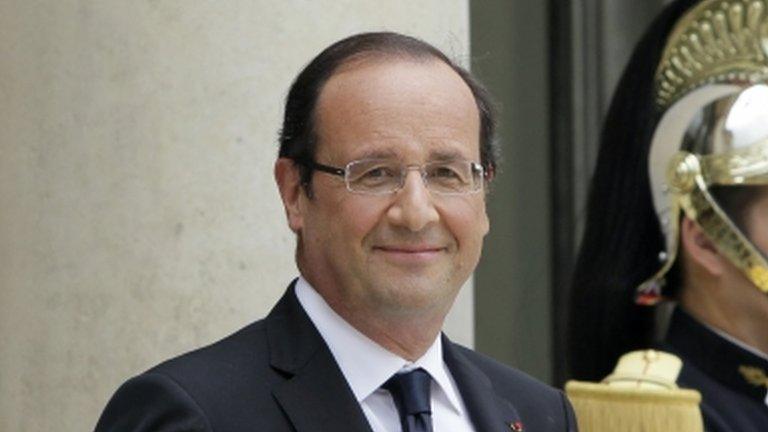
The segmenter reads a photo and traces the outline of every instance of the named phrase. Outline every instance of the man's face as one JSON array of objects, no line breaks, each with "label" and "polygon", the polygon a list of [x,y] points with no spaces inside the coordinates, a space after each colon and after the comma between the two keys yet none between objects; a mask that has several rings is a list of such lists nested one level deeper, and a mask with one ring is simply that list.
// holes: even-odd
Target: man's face
[{"label": "man's face", "polygon": [[747,207],[746,212],[744,216],[747,234],[750,239],[759,250],[768,255],[768,186],[755,187],[755,194],[758,196]]},{"label": "man's face", "polygon": [[[732,317],[738,316],[742,319],[748,319],[758,322],[766,323],[768,319],[768,297],[764,294],[729,260],[726,267],[723,286],[728,288],[715,293],[718,304],[725,312],[725,316]],[[751,187],[754,197],[744,206],[742,218],[744,233],[752,243],[764,256],[768,256],[768,214],[768,186]],[[763,336],[768,338],[768,327],[763,325],[765,330]]]},{"label": "man's face", "polygon": [[[313,198],[299,197],[300,216],[291,227],[300,234],[300,267],[306,278],[334,308],[354,313],[373,311],[390,315],[431,310],[441,314],[447,312],[461,286],[475,268],[480,256],[482,241],[489,228],[483,192],[454,196],[435,195],[426,189],[418,171],[409,171],[404,188],[393,194],[373,196],[349,193],[341,177],[317,172],[312,177]],[[479,162],[479,114],[471,91],[458,75],[442,62],[431,60],[421,61],[389,58],[382,60],[365,60],[341,67],[323,87],[316,109],[317,163],[342,167],[351,161],[375,157],[391,158],[408,165],[420,165],[431,161],[450,158]]]},{"label": "man's face", "polygon": [[[765,256],[768,256],[768,186],[762,186],[758,187],[754,187],[756,198],[746,206],[746,211],[744,215],[744,219],[746,234],[755,247]],[[768,318],[768,298],[762,293],[757,291],[754,286],[750,286],[751,290],[751,294],[755,294],[754,301],[750,300],[751,296],[745,300],[752,307],[758,306],[764,318]]]}]

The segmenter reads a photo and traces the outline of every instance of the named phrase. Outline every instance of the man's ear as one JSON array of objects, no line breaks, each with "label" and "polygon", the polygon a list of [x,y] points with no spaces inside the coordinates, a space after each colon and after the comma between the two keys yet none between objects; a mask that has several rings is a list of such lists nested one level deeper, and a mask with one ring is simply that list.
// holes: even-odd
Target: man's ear
[{"label": "man's ear", "polygon": [[279,158],[276,162],[274,168],[274,175],[284,206],[289,227],[294,233],[299,233],[303,225],[303,213],[300,201],[302,190],[299,168],[292,159],[285,158]]},{"label": "man's ear", "polygon": [[712,276],[721,276],[725,269],[727,258],[718,251],[715,244],[708,238],[699,225],[687,217],[683,217],[680,227],[680,232],[681,246],[687,253],[694,262],[698,263],[699,266]]}]

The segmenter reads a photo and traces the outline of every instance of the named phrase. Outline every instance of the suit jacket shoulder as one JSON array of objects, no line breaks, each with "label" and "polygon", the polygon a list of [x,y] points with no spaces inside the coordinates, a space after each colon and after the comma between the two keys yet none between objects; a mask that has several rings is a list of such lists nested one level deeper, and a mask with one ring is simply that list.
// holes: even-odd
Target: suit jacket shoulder
[{"label": "suit jacket shoulder", "polygon": [[[563,393],[520,371],[479,353],[462,346],[448,342],[444,343],[446,362],[455,378],[467,406],[474,404],[473,400],[479,392],[494,395],[498,412],[511,418],[505,421],[510,431],[509,424],[517,422],[527,431],[577,431],[575,416],[570,404]],[[475,412],[482,411],[492,404],[486,400],[483,405],[474,407]],[[480,389],[473,389],[467,387],[480,387]],[[469,399],[466,394],[471,395]]]},{"label": "suit jacket shoulder", "polygon": [[116,431],[151,432],[190,431],[250,431],[254,430],[315,432],[335,430],[371,432],[361,409],[325,343],[299,304],[291,287],[268,316],[213,344],[169,360],[126,382],[109,401],[96,427],[97,432]]},{"label": "suit jacket shoulder", "polygon": [[252,324],[232,335],[216,343],[169,360],[128,381],[119,388],[106,407],[95,431],[158,431],[269,430],[291,430],[270,390],[285,379],[276,371],[271,370],[266,348],[267,344],[264,320]]}]

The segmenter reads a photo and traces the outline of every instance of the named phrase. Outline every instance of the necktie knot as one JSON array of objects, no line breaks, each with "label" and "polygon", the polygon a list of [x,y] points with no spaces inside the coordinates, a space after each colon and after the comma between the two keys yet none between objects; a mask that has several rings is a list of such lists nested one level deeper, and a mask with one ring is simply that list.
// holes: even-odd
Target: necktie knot
[{"label": "necktie knot", "polygon": [[381,386],[390,392],[400,415],[404,431],[431,431],[431,405],[430,401],[431,377],[424,369],[419,368],[406,373],[396,374]]}]

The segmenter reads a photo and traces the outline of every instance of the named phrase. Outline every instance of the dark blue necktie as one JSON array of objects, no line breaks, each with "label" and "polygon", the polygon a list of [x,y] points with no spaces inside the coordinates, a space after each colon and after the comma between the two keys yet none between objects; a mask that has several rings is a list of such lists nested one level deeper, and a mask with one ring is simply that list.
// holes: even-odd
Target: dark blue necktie
[{"label": "dark blue necktie", "polygon": [[433,432],[432,424],[430,396],[431,376],[423,369],[419,368],[407,373],[396,374],[385,383],[382,387],[390,392],[399,413],[403,432]]}]

